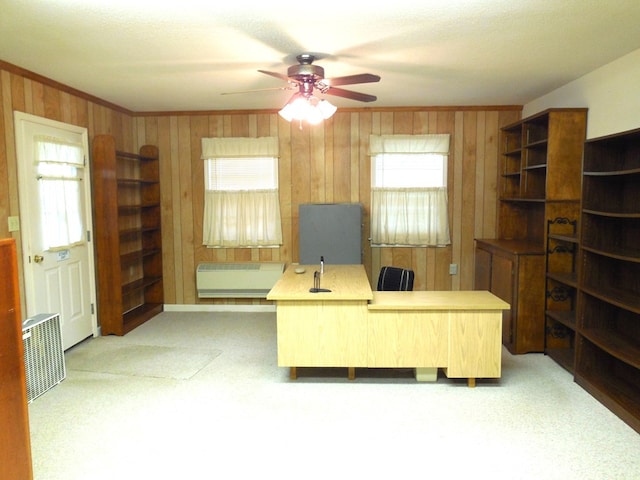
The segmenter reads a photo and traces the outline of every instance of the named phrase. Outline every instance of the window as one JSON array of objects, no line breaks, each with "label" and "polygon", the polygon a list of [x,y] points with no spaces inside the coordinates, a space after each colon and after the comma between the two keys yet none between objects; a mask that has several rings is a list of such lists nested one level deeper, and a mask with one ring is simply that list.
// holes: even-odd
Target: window
[{"label": "window", "polygon": [[278,184],[278,146],[277,139],[272,137],[260,138],[202,138],[205,179],[205,197],[203,227],[203,244],[212,247],[274,247],[282,244],[282,236]]},{"label": "window", "polygon": [[447,199],[447,166],[449,147],[449,135],[444,134],[436,135],[387,135],[370,137],[371,173],[371,241],[373,246],[442,246],[450,244]]},{"label": "window", "polygon": [[83,213],[80,208],[82,204],[80,198],[81,192],[80,185],[84,171],[83,145],[70,144],[64,140],[38,135],[35,139],[35,160],[37,168],[38,190],[40,205],[43,247],[48,250],[56,250],[63,249],[83,243],[83,234],[84,230]]}]

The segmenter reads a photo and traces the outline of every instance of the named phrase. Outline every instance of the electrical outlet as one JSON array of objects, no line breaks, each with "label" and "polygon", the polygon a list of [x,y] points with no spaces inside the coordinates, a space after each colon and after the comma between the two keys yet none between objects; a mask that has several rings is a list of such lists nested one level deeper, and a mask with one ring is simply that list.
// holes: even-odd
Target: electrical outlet
[{"label": "electrical outlet", "polygon": [[15,232],[20,230],[19,217],[17,216],[9,216],[8,219],[8,228],[9,232]]},{"label": "electrical outlet", "polygon": [[449,274],[452,275],[457,275],[458,271],[458,265],[456,264],[450,264],[449,269]]}]

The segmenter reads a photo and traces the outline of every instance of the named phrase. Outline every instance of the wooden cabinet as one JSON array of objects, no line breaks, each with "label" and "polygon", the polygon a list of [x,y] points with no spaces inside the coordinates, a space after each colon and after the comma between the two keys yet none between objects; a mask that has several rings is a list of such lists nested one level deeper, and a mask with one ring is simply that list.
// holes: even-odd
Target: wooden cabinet
[{"label": "wooden cabinet", "polygon": [[546,279],[545,342],[545,353],[570,372],[574,371],[576,318],[577,290],[578,281],[577,270],[578,240],[577,229],[578,223],[576,218],[558,217],[547,221]]},{"label": "wooden cabinet", "polygon": [[[511,296],[513,308],[505,317],[503,337],[505,344],[512,353],[543,352],[545,345],[545,254],[547,247],[547,221],[561,217],[576,219],[579,215],[581,192],[581,165],[586,129],[586,109],[550,109],[504,127],[501,131],[501,152],[498,188],[499,198],[497,239],[478,239],[476,243],[476,289],[486,289],[489,280],[491,291],[507,302]],[[480,254],[479,250],[490,251],[492,260],[487,277],[487,255]]]},{"label": "wooden cabinet", "polygon": [[33,479],[31,455],[23,340],[22,339],[22,322],[19,295],[18,272],[15,239],[0,239],[0,272],[2,272],[3,284],[0,290],[0,424],[0,479]]},{"label": "wooden cabinet", "polygon": [[640,169],[640,129],[586,141],[583,171],[583,197],[580,233],[580,276],[578,302],[575,378],[579,384],[636,430],[640,432]]},{"label": "wooden cabinet", "polygon": [[103,335],[113,334],[123,335],[163,310],[162,252],[161,216],[158,149],[154,146],[143,146],[137,154],[116,151],[114,137],[107,135],[100,135],[93,138],[92,161],[94,201],[94,224],[97,265],[98,317]]},{"label": "wooden cabinet", "polygon": [[542,294],[544,290],[544,255],[538,248],[528,249],[530,243],[514,240],[476,240],[476,267],[474,289],[479,290],[487,290],[511,305],[510,309],[503,311],[502,341],[511,353],[518,354],[530,352],[542,351],[544,342],[542,322],[544,317],[544,300]]}]

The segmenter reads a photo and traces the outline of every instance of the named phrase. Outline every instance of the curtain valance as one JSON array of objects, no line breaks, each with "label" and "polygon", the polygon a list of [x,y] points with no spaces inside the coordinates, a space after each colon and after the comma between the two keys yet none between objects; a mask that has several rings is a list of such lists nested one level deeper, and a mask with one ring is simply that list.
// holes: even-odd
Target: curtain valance
[{"label": "curtain valance", "polygon": [[259,137],[255,138],[247,137],[214,137],[212,138],[202,138],[202,159],[220,158],[255,157],[279,157],[278,137]]},{"label": "curtain valance", "polygon": [[85,163],[84,154],[84,150],[82,144],[71,143],[64,140],[48,136],[39,135],[34,137],[35,164],[50,163],[72,165],[76,167],[84,167]]},{"label": "curtain valance", "polygon": [[450,138],[450,134],[427,134],[425,135],[370,135],[369,154],[373,156],[386,153],[407,154],[415,153],[417,154],[434,153],[448,155],[449,151]]}]

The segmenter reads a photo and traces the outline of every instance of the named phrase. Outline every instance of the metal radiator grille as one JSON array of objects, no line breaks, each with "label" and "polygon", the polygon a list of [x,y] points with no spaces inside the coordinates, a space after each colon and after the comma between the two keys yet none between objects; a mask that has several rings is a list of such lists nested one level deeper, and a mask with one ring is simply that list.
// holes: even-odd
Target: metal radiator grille
[{"label": "metal radiator grille", "polygon": [[24,355],[27,387],[27,398],[29,403],[66,378],[66,373],[62,340],[60,326],[60,319],[58,314],[40,314],[25,321],[22,328],[23,332]]}]

